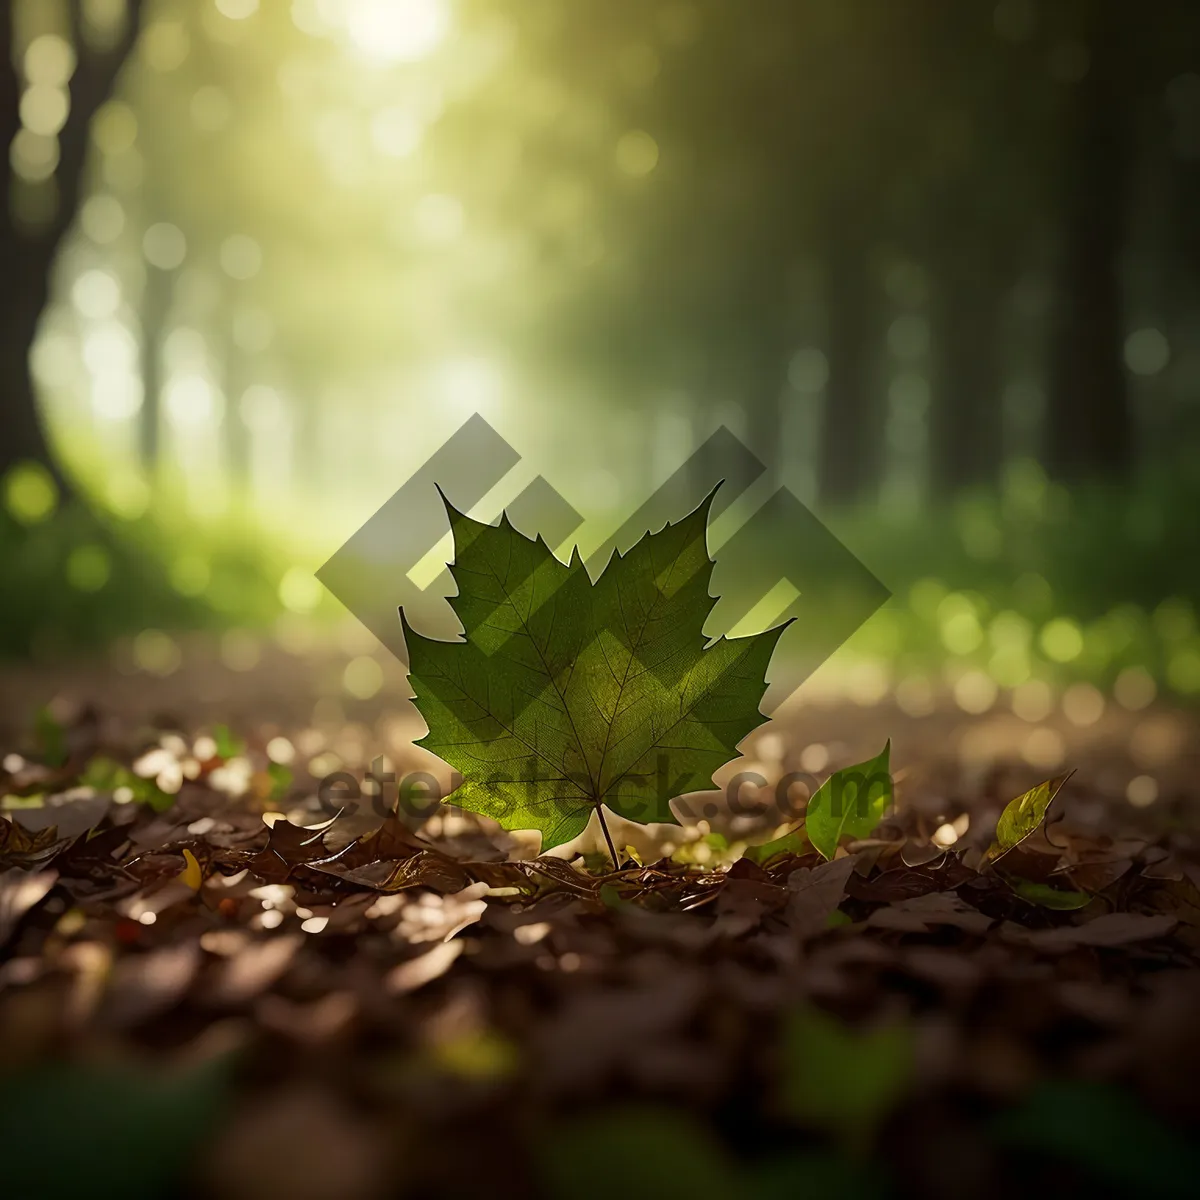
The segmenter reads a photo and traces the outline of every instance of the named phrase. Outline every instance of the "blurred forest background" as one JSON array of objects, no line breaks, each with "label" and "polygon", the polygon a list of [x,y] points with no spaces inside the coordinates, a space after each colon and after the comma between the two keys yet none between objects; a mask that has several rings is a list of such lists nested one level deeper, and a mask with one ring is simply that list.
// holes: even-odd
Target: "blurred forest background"
[{"label": "blurred forest background", "polygon": [[[110,644],[150,675],[177,669],[183,630],[212,628],[232,670],[253,668],[268,646],[303,653],[308,625],[339,617],[311,573],[473,412],[481,413],[586,517],[597,544],[721,424],[764,459],[770,479],[806,501],[895,594],[822,676],[864,704],[890,694],[916,716],[945,691],[969,714],[1003,703],[1034,720],[1064,688],[1080,725],[1113,701],[1130,710],[1200,695],[1196,528],[1200,479],[1200,8],[1191,0],[326,0],[3,0],[0,113],[8,154],[0,247],[0,549],[5,557],[0,651],[45,662]],[[345,687],[362,698],[383,684],[361,644]]]}]

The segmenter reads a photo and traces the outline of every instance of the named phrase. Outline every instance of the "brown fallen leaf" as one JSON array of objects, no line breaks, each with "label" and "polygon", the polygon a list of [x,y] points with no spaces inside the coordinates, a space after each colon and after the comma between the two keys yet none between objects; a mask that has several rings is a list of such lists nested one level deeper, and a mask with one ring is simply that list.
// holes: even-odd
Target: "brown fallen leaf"
[{"label": "brown fallen leaf", "polygon": [[983,934],[992,926],[994,919],[973,908],[954,893],[934,892],[901,901],[872,913],[866,922],[870,927],[917,933],[928,932],[932,926],[950,926],[972,934]]},{"label": "brown fallen leaf", "polygon": [[1104,890],[1123,876],[1131,869],[1133,864],[1130,858],[1103,861],[1084,862],[1062,868],[1053,873],[1054,877],[1066,878],[1073,889],[1091,893],[1096,893]]},{"label": "brown fallen leaf", "polygon": [[866,881],[854,875],[849,881],[847,889],[850,895],[857,899],[873,903],[890,903],[936,891],[949,890],[976,877],[976,872],[965,866],[952,856],[948,856],[942,864],[933,868],[896,868],[884,871]]},{"label": "brown fallen leaf", "polygon": [[6,946],[22,917],[46,897],[57,881],[57,872],[52,870],[32,872],[16,867],[12,867],[0,874],[0,949]]},{"label": "brown fallen leaf", "polygon": [[386,977],[384,985],[388,991],[399,994],[411,992],[439,978],[447,972],[464,950],[465,943],[461,940],[442,942],[425,953],[394,968]]},{"label": "brown fallen leaf", "polygon": [[604,880],[586,874],[562,859],[549,856],[543,856],[531,861],[521,864],[531,877],[549,881],[554,884],[582,895],[591,895],[597,892]]},{"label": "brown fallen leaf", "polygon": [[764,872],[764,879],[744,878],[729,878],[718,897],[715,906],[715,919],[708,933],[713,939],[738,937],[758,927],[763,917],[785,905],[793,895],[788,889],[771,882]]},{"label": "brown fallen leaf", "polygon": [[829,919],[837,909],[846,891],[846,885],[855,864],[852,855],[826,862],[812,868],[801,867],[788,874],[786,886],[789,894],[784,914],[789,933],[802,940],[815,936],[827,928]]},{"label": "brown fallen leaf", "polygon": [[14,819],[0,817],[0,867],[33,865],[47,860],[69,843],[71,838],[60,838],[54,825],[34,831],[27,829]]},{"label": "brown fallen leaf", "polygon": [[327,851],[323,839],[327,828],[311,829],[295,825],[285,820],[277,820],[270,828],[265,846],[256,853],[236,855],[236,866],[247,868],[266,883],[282,883],[290,879],[296,868],[334,861],[349,853],[354,843],[335,853]]},{"label": "brown fallen leaf", "polygon": [[1173,916],[1162,914],[1154,915],[1124,912],[1104,914],[1083,924],[1059,926],[1051,929],[1030,930],[1006,921],[999,931],[1006,940],[1038,948],[1042,950],[1063,952],[1079,947],[1119,947],[1166,936],[1177,926],[1178,920]]}]

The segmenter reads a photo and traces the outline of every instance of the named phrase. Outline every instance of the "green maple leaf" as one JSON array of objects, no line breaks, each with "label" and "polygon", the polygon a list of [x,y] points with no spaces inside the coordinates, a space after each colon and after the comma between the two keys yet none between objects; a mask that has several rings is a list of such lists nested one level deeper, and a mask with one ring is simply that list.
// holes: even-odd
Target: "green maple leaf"
[{"label": "green maple leaf", "polygon": [[575,838],[601,805],[630,820],[678,823],[668,804],[678,794],[711,788],[713,772],[736,756],[736,743],[765,719],[757,707],[765,690],[765,671],[785,624],[756,636],[707,642],[701,630],[715,601],[708,591],[712,568],[705,543],[711,495],[694,512],[615,557],[594,583],[575,548],[568,564],[556,558],[542,538],[526,539],[503,515],[498,526],[482,524],[447,506],[456,549],[452,573],[459,592],[449,600],[464,628],[464,641],[444,642],[423,637],[403,621],[416,705],[430,731],[418,743],[441,757],[463,777],[453,799],[463,808],[495,818],[505,829],[540,829],[544,850]]}]

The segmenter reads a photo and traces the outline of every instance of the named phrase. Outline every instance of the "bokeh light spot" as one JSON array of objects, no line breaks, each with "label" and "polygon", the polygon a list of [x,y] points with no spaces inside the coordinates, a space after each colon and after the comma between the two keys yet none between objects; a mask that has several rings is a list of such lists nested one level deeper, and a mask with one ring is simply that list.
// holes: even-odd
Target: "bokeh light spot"
[{"label": "bokeh light spot", "polygon": [[654,138],[648,133],[642,130],[631,130],[622,135],[617,143],[615,151],[615,161],[619,171],[631,177],[643,177],[651,173],[659,162],[659,147]]},{"label": "bokeh light spot", "polygon": [[194,554],[185,554],[176,559],[170,569],[171,586],[181,595],[188,597],[196,597],[202,595],[209,586],[211,579],[211,569],[206,559]]},{"label": "bokeh light spot", "polygon": [[402,106],[389,106],[376,113],[371,120],[370,131],[372,143],[381,154],[397,159],[407,157],[416,151],[422,139],[422,124],[414,112]]},{"label": "bokeh light spot", "polygon": [[131,107],[123,102],[114,100],[106,103],[96,114],[92,122],[91,131],[93,140],[100,151],[107,155],[118,155],[132,148],[136,141],[138,133],[138,120]]},{"label": "bokeh light spot", "polygon": [[292,567],[285,573],[280,582],[278,592],[281,603],[291,612],[305,614],[313,612],[321,602],[323,587],[314,575],[297,567]]},{"label": "bokeh light spot", "polygon": [[197,128],[206,133],[216,133],[225,128],[233,117],[233,106],[227,94],[220,88],[214,85],[207,85],[200,88],[194,93],[190,105],[190,115]]},{"label": "bokeh light spot", "polygon": [[954,687],[955,700],[959,707],[968,714],[979,715],[989,710],[995,702],[998,691],[995,681],[988,675],[981,671],[968,671],[959,678]]},{"label": "bokeh light spot", "polygon": [[367,656],[361,656],[354,659],[346,666],[343,677],[343,683],[346,691],[359,700],[369,700],[381,690],[384,680],[382,667],[375,658]]},{"label": "bokeh light spot", "polygon": [[920,313],[906,313],[897,317],[888,328],[887,337],[888,346],[893,355],[905,361],[919,360],[928,352],[930,344],[930,330],[928,320]]},{"label": "bokeh light spot", "polygon": [[72,287],[71,295],[74,305],[82,316],[95,320],[110,317],[115,314],[120,304],[121,290],[116,278],[106,270],[92,269],[81,274]]},{"label": "bokeh light spot", "polygon": [[809,394],[821,392],[829,378],[829,365],[827,357],[818,347],[805,347],[796,351],[789,362],[787,374],[789,383],[796,391]]},{"label": "bokeh light spot", "polygon": [[10,470],[4,481],[5,505],[12,517],[20,523],[29,526],[40,523],[54,514],[58,501],[58,489],[48,470],[38,462],[21,463]]},{"label": "bokeh light spot", "polygon": [[367,58],[383,62],[414,62],[426,57],[435,51],[445,38],[449,29],[449,14],[444,0],[346,0],[344,7],[345,28],[354,47]]},{"label": "bokeh light spot", "polygon": [[187,250],[186,238],[178,227],[169,223],[157,223],[148,228],[143,238],[143,253],[150,264],[162,270],[174,270],[182,264],[186,256]]},{"label": "bokeh light spot", "polygon": [[232,629],[222,635],[220,653],[222,662],[232,671],[242,673],[250,671],[257,667],[261,660],[261,646],[258,639],[251,633],[244,630]]},{"label": "bokeh light spot", "polygon": [[1082,633],[1077,623],[1069,618],[1059,617],[1050,621],[1043,627],[1040,638],[1041,648],[1048,658],[1059,663],[1067,663],[1077,658],[1082,653],[1084,644]]},{"label": "bokeh light spot", "polygon": [[74,548],[67,561],[67,578],[70,585],[80,592],[94,593],[103,589],[111,578],[112,566],[110,557],[104,547],[94,544],[88,544]]},{"label": "bokeh light spot", "polygon": [[1138,808],[1151,806],[1158,797],[1159,791],[1157,782],[1154,777],[1142,774],[1137,776],[1130,780],[1126,790],[1126,796],[1130,804]]},{"label": "bokeh light spot", "polygon": [[260,244],[248,235],[240,234],[231,236],[221,245],[220,258],[222,269],[232,278],[239,280],[248,280],[258,274],[263,265],[263,253]]},{"label": "bokeh light spot", "polygon": [[1105,707],[1105,698],[1097,688],[1087,682],[1079,682],[1067,688],[1062,697],[1062,708],[1068,720],[1077,727],[1087,727],[1099,721],[1103,715]]},{"label": "bokeh light spot", "polygon": [[30,84],[57,87],[64,87],[73,75],[76,65],[75,50],[67,40],[55,34],[43,34],[33,39],[26,49],[24,59],[25,78]]},{"label": "bokeh light spot", "polygon": [[133,659],[137,668],[147,673],[162,677],[166,677],[178,670],[182,663],[182,651],[176,642],[162,630],[148,629],[138,634],[134,641],[133,650]]},{"label": "bokeh light spot", "polygon": [[237,21],[248,19],[259,11],[259,0],[215,0],[216,10],[229,19]]},{"label": "bokeh light spot", "polygon": [[125,226],[125,215],[123,207],[115,197],[102,193],[89,198],[82,207],[80,214],[80,222],[84,232],[97,245],[109,245],[119,238]]},{"label": "bokeh light spot", "polygon": [[1044,720],[1052,711],[1054,700],[1053,693],[1049,685],[1042,680],[1032,679],[1021,684],[1014,689],[1012,697],[1012,705],[1014,713],[1023,720],[1034,723]]},{"label": "bokeh light spot", "polygon": [[63,87],[47,84],[35,84],[24,91],[20,101],[20,115],[23,125],[33,133],[48,137],[56,136],[65,125],[70,111],[69,96]]},{"label": "bokeh light spot", "polygon": [[1130,711],[1137,711],[1148,707],[1154,700],[1157,693],[1157,686],[1154,679],[1144,667],[1134,666],[1121,671],[1114,683],[1113,689],[1115,698],[1120,705]]},{"label": "bokeh light spot", "polygon": [[1176,692],[1183,694],[1191,694],[1200,693],[1200,649],[1188,648],[1176,652],[1171,656],[1167,669],[1167,681]]},{"label": "bokeh light spot", "polygon": [[153,70],[164,73],[177,69],[186,60],[190,47],[187,30],[182,23],[171,20],[157,20],[146,26],[142,33],[139,48],[144,60]]},{"label": "bokeh light spot", "polygon": [[10,164],[18,177],[29,183],[37,183],[50,178],[57,169],[60,157],[60,150],[57,138],[37,133],[27,128],[22,128],[13,139],[10,148]]},{"label": "bokeh light spot", "polygon": [[1030,732],[1022,746],[1022,756],[1030,765],[1040,770],[1050,771],[1061,765],[1065,755],[1065,747],[1062,736],[1055,730],[1042,726]]},{"label": "bokeh light spot", "polygon": [[1136,330],[1127,337],[1124,347],[1124,356],[1127,367],[1135,374],[1142,376],[1152,376],[1158,374],[1168,365],[1170,358],[1169,342],[1161,331],[1153,327]]}]

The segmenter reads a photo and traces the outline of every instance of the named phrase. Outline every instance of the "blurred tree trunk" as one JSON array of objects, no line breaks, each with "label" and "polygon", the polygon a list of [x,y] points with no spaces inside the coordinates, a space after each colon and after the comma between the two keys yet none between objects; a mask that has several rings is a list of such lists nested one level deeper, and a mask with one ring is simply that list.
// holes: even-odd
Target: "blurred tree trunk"
[{"label": "blurred tree trunk", "polygon": [[1085,9],[1090,64],[1070,103],[1063,171],[1060,260],[1051,347],[1047,466],[1058,478],[1075,479],[1092,475],[1120,476],[1127,472],[1133,458],[1132,429],[1123,359],[1124,326],[1120,260],[1126,239],[1133,153],[1130,106],[1122,74],[1121,0],[1090,0]]},{"label": "blurred tree trunk", "polygon": [[141,366],[143,382],[143,403],[139,418],[140,454],[148,479],[153,481],[158,477],[161,433],[160,421],[163,379],[162,360],[166,321],[172,301],[172,274],[147,264],[145,290],[140,307],[141,339]]},{"label": "blurred tree trunk", "polygon": [[783,467],[783,414],[786,392],[788,355],[791,348],[786,334],[786,289],[783,271],[777,262],[774,270],[762,277],[762,282],[755,285],[760,302],[765,295],[769,301],[759,307],[747,303],[744,312],[753,312],[756,318],[755,327],[746,327],[742,336],[743,353],[739,378],[733,391],[741,398],[745,414],[746,439],[750,447],[763,463],[773,484],[780,483]]},{"label": "blurred tree trunk", "polygon": [[870,495],[879,479],[882,436],[880,414],[872,399],[872,372],[876,349],[874,344],[876,296],[860,224],[847,212],[832,214],[825,249],[825,287],[827,322],[826,346],[829,363],[829,377],[825,392],[818,463],[818,494],[822,503],[847,504],[856,502]]},{"label": "blurred tree trunk", "polygon": [[[14,215],[15,190],[21,185],[13,177],[6,161],[0,168],[0,201],[4,202],[0,218],[0,382],[4,395],[3,420],[0,426],[0,476],[18,462],[32,460],[42,462],[62,484],[62,477],[50,453],[38,412],[28,359],[40,316],[47,303],[50,273],[61,241],[72,222],[79,204],[92,116],[110,96],[119,70],[132,47],[140,25],[141,0],[128,0],[125,31],[112,48],[102,52],[89,50],[84,39],[80,0],[72,0],[68,7],[78,64],[70,83],[70,117],[59,135],[60,163],[53,181],[57,199],[52,216],[42,224],[23,229]],[[5,4],[0,12],[0,140],[7,149],[21,128],[19,110],[21,79],[15,57],[12,5]]]},{"label": "blurred tree trunk", "polygon": [[746,421],[749,446],[765,465],[772,481],[778,484],[782,471],[782,446],[784,390],[786,378],[786,360],[772,349],[746,379]]},{"label": "blurred tree trunk", "polygon": [[1000,360],[999,327],[1003,310],[1004,288],[988,271],[962,256],[944,264],[933,281],[934,353],[933,397],[930,425],[930,475],[934,492],[945,496],[969,486],[992,484],[997,480],[1003,457],[1003,426],[1000,393]]}]

